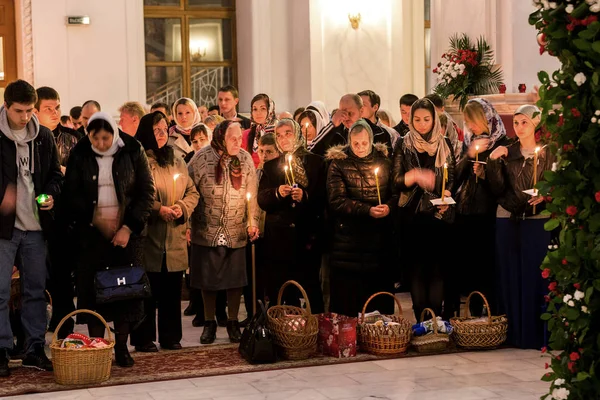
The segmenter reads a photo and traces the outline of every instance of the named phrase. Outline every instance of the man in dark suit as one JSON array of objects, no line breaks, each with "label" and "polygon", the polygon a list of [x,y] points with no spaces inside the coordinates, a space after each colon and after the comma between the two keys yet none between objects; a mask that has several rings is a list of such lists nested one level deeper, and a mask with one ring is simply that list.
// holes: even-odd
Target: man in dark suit
[{"label": "man in dark suit", "polygon": [[233,85],[227,85],[219,89],[218,96],[218,104],[220,113],[225,119],[239,122],[244,130],[249,129],[251,125],[251,120],[237,113],[237,106],[239,102],[239,92]]}]

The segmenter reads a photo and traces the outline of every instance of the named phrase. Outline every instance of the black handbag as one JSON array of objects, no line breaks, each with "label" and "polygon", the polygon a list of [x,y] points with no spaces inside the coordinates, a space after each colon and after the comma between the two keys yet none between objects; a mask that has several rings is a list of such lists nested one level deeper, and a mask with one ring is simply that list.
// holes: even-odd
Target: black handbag
[{"label": "black handbag", "polygon": [[108,304],[125,300],[142,299],[151,297],[151,291],[149,279],[145,271],[142,267],[136,267],[132,265],[131,266],[115,268],[109,268],[102,270],[96,272],[95,278],[96,304]]},{"label": "black handbag", "polygon": [[276,351],[271,332],[267,326],[267,315],[265,307],[262,301],[258,300],[260,308],[254,316],[247,327],[244,331],[240,342],[239,351],[243,358],[252,364],[267,363],[274,363],[276,360]]}]

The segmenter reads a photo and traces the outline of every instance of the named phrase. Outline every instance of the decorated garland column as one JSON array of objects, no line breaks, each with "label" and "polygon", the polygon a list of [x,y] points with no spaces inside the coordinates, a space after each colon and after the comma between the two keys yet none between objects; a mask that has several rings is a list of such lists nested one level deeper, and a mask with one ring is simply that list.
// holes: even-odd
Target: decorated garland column
[{"label": "decorated garland column", "polygon": [[543,380],[551,382],[549,394],[543,397],[549,399],[597,399],[600,391],[600,23],[598,19],[600,0],[567,0],[559,1],[535,0],[538,10],[530,15],[529,22],[539,30],[540,53],[547,52],[561,61],[563,67],[550,75],[543,71],[538,74],[541,83],[538,104],[543,111],[542,121],[548,132],[546,137],[559,157],[555,171],[546,173],[546,180],[537,187],[548,196],[547,212],[553,217],[546,224],[546,230],[560,229],[559,241],[551,245],[542,267],[542,276],[549,279],[547,312],[542,315],[549,328],[551,361]]}]

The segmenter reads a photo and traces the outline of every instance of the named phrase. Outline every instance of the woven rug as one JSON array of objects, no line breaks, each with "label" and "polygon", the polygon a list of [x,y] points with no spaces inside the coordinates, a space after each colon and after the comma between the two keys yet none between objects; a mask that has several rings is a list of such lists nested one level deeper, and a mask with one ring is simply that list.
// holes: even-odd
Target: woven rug
[{"label": "woven rug", "polygon": [[[238,353],[237,345],[229,344],[184,348],[178,351],[161,351],[157,353],[131,353],[136,362],[133,368],[121,368],[113,364],[110,380],[96,385],[60,385],[55,383],[51,372],[43,372],[19,366],[20,361],[11,362],[11,376],[7,378],[0,378],[0,396],[6,396],[87,388],[139,383],[178,379],[261,371],[335,364],[374,360],[387,358],[366,354],[359,354],[355,357],[351,358],[340,359],[318,355],[307,360],[297,361],[280,361],[274,364],[252,365],[246,362]],[[410,353],[399,357],[408,357],[421,355],[417,353]],[[457,351],[454,349],[448,349],[449,354]]]}]

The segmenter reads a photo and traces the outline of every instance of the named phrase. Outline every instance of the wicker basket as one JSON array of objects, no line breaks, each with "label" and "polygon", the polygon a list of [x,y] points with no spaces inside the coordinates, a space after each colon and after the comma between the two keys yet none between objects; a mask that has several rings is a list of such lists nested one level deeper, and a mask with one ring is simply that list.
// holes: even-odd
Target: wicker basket
[{"label": "wicker basket", "polygon": [[[55,330],[50,346],[54,371],[54,376],[56,383],[66,385],[83,385],[94,384],[106,381],[110,377],[114,343],[110,329],[103,317],[95,312],[90,310],[82,309],[70,313],[62,319]],[[93,315],[99,319],[104,325],[108,333],[108,338],[109,346],[105,348],[95,348],[75,349],[61,348],[62,340],[57,340],[57,335],[64,322],[69,318],[79,313],[88,313]]]},{"label": "wicker basket", "polygon": [[[466,317],[453,317],[450,321],[453,327],[453,338],[458,346],[469,349],[487,349],[494,348],[505,342],[507,336],[508,322],[506,315],[496,316],[491,316],[489,304],[485,296],[481,292],[475,291],[468,296],[465,307],[466,311]],[[478,294],[483,298],[488,314],[488,318],[487,322],[472,322],[479,318],[470,316],[469,311],[470,299],[474,294]]]},{"label": "wicker basket", "polygon": [[424,321],[426,311],[429,311],[432,317],[433,334],[428,334],[421,336],[414,336],[411,342],[411,344],[416,351],[422,353],[426,353],[439,352],[443,351],[447,348],[450,341],[450,335],[443,333],[439,333],[436,315],[433,310],[429,308],[426,308],[422,311],[420,321]]},{"label": "wicker basket", "polygon": [[[403,318],[401,305],[398,299],[392,294],[388,292],[378,292],[370,297],[366,302],[363,308],[360,322],[357,329],[359,344],[362,351],[377,355],[391,355],[405,353],[411,340],[412,332],[411,325],[409,321]],[[374,298],[380,295],[388,295],[393,297],[399,308],[399,316],[393,315],[385,315],[400,325],[393,326],[378,326],[365,320],[365,315],[368,304]]]},{"label": "wicker basket", "polygon": [[[282,357],[291,360],[298,360],[307,359],[316,352],[317,348],[318,326],[318,320],[316,316],[311,314],[310,302],[306,293],[300,284],[295,281],[291,280],[283,284],[279,291],[278,298],[278,305],[272,307],[267,310],[268,324],[272,332],[275,344],[279,347]],[[282,297],[284,289],[290,285],[295,285],[301,292],[306,302],[306,310],[295,306],[281,305]]]}]

